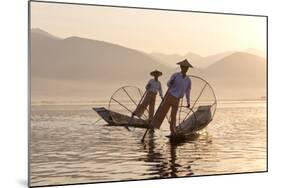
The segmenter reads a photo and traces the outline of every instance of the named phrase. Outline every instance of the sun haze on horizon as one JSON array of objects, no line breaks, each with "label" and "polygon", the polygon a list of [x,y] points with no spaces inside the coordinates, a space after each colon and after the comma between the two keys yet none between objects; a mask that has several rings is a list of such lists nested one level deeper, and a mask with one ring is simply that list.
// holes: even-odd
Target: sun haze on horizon
[{"label": "sun haze on horizon", "polygon": [[117,44],[149,53],[154,52],[159,52],[169,54],[185,54],[189,52],[194,52],[204,56],[227,51],[241,51],[246,49],[253,48],[265,52],[266,48],[266,17],[212,14],[174,11],[161,11],[145,9],[123,8],[118,8],[98,6],[71,5],[65,4],[49,3],[31,2],[31,28],[40,28],[58,37],[65,38],[72,36],[76,36],[109,42]]}]

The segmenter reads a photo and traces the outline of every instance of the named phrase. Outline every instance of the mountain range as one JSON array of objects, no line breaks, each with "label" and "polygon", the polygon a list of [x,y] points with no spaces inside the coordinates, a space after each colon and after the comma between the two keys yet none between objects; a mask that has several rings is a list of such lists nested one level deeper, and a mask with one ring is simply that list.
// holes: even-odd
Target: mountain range
[{"label": "mountain range", "polygon": [[191,63],[192,61],[192,65],[197,68],[205,68],[225,57],[234,53],[236,53],[233,51],[226,51],[228,52],[224,52],[208,56],[204,57],[198,54],[191,52],[188,53],[184,55],[172,54],[154,53],[149,54],[157,60],[163,63],[167,66],[174,67],[176,67],[176,64],[173,62],[177,62],[183,59],[188,59]]},{"label": "mountain range", "polygon": [[[163,63],[167,66],[174,67],[177,65],[173,62],[177,62],[183,59],[187,59],[197,68],[205,68],[228,56],[232,54],[237,53],[237,51],[228,51],[224,52],[207,56],[202,56],[198,54],[191,52],[186,53],[185,55],[174,54],[154,53],[149,54],[155,59]],[[266,56],[265,52],[263,52],[259,50],[251,48],[244,50],[243,52],[251,54],[265,58]]]},{"label": "mountain range", "polygon": [[74,36],[63,39],[37,28],[31,30],[31,94],[33,100],[78,100],[109,97],[118,87],[125,85],[136,85],[143,88],[146,82],[151,78],[149,74],[152,70],[157,69],[162,71],[164,76],[160,77],[163,86],[172,73],[180,69],[173,65],[184,58],[187,58],[196,67],[189,73],[201,76],[210,82],[217,94],[218,98],[226,99],[241,98],[258,98],[266,94],[266,62],[265,58],[253,53],[255,50],[240,52],[224,52],[205,57],[203,57],[198,54],[189,52],[184,56],[176,55],[168,55],[161,53],[154,53],[148,54],[138,50],[129,48],[108,42],[78,37]]}]

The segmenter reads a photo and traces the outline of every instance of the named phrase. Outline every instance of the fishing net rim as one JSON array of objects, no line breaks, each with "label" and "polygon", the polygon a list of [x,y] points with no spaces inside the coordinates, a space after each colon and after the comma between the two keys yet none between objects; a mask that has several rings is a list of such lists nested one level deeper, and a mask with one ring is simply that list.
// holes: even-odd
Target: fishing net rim
[{"label": "fishing net rim", "polygon": [[[203,78],[198,76],[192,75],[188,75],[189,77],[193,77],[198,79],[201,80],[207,84],[205,85],[208,85],[210,89],[211,90],[214,97],[214,103],[213,102],[212,106],[214,105],[214,111],[212,115],[212,119],[213,119],[216,112],[217,106],[217,98],[215,94],[214,90],[211,84]],[[196,104],[195,102],[194,104]]]},{"label": "fishing net rim", "polygon": [[[133,88],[137,89],[140,95],[140,98],[143,98],[141,97],[145,94],[144,93],[139,87],[131,85],[126,85],[122,86],[115,90],[115,91],[111,96],[108,103],[108,109],[111,116],[112,117],[115,117],[111,115],[113,114],[112,113],[115,111],[112,111],[110,107],[113,99],[113,96],[121,90],[125,88]],[[112,121],[115,123],[117,123],[114,118],[112,118]],[[140,119],[145,120],[144,118],[140,118]]]}]

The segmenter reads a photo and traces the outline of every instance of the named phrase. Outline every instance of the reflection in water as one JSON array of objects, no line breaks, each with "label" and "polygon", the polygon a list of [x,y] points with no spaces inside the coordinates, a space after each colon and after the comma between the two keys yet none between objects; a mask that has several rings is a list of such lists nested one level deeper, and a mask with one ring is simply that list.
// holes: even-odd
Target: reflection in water
[{"label": "reflection in water", "polygon": [[121,127],[117,128],[104,126],[101,121],[97,125],[92,125],[99,117],[91,110],[91,106],[51,106],[53,105],[32,107],[31,122],[31,182],[32,186],[56,184],[93,182],[161,178],[230,173],[260,171],[266,170],[266,109],[264,103],[253,104],[243,104],[243,106],[228,106],[218,108],[215,120],[207,127],[208,131],[185,140],[180,143],[170,142],[166,136],[170,134],[169,125],[164,123],[159,131],[149,132],[144,143],[139,143],[144,131],[138,129],[130,132],[126,131]]},{"label": "reflection in water", "polygon": [[166,172],[167,167],[168,163],[164,161],[164,156],[160,153],[162,152],[157,151],[155,147],[155,138],[154,131],[149,131],[148,134],[147,139],[147,143],[143,143],[145,144],[143,146],[145,151],[147,151],[147,153],[146,158],[142,159],[138,159],[152,165],[149,165],[149,171],[147,174],[147,172],[142,175],[146,176],[149,175],[153,178],[163,177],[163,176]]},{"label": "reflection in water", "polygon": [[[179,142],[169,141],[165,143],[161,143],[159,140],[159,136],[156,135],[155,132],[150,131],[148,135],[145,143],[143,143],[143,150],[147,153],[145,159],[141,158],[138,160],[146,162],[149,167],[148,172],[143,173],[144,178],[148,175],[153,177],[152,178],[184,177],[195,175],[200,175],[193,172],[193,168],[197,169],[198,164],[205,163],[204,161],[208,161],[215,160],[217,156],[210,151],[215,148],[212,145],[212,141],[210,137],[205,130],[199,134],[195,134],[190,136]],[[209,159],[210,155],[214,157]]]},{"label": "reflection in water", "polygon": [[170,146],[170,155],[171,153],[170,168],[171,170],[170,177],[178,177],[178,174],[176,174],[180,171],[177,169],[182,168],[183,168],[187,170],[186,174],[184,175],[189,176],[193,174],[191,167],[191,164],[195,161],[191,160],[189,160],[189,162],[187,166],[183,166],[177,163],[176,164],[177,158],[177,153],[176,155],[177,149],[177,144],[175,143],[171,143]]},{"label": "reflection in water", "polygon": [[[179,173],[182,173],[181,169],[185,169],[185,176],[189,176],[194,174],[191,168],[191,166],[194,161],[193,159],[188,160],[188,164],[180,164],[179,160],[177,158],[177,152],[178,146],[183,145],[185,142],[177,143],[173,142],[168,143],[168,147],[169,149],[168,154],[170,154],[170,157],[166,157],[165,154],[161,154],[161,151],[157,150],[156,149],[156,138],[155,133],[154,131],[150,131],[148,135],[148,138],[146,143],[144,143],[144,149],[147,150],[147,158],[143,160],[148,163],[152,163],[152,164],[149,171],[151,171],[154,173],[149,173],[149,175],[155,175],[155,179],[156,178],[179,177]],[[183,141],[187,141],[186,142],[196,140],[199,136],[199,133],[195,136],[190,137],[187,139]],[[144,173],[143,175],[148,175],[148,173]]]}]

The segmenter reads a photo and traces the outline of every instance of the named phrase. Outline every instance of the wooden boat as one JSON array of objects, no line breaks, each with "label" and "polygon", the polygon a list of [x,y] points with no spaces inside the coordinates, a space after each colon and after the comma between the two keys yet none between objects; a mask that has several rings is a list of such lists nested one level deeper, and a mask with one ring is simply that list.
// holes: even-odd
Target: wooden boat
[{"label": "wooden boat", "polygon": [[103,107],[102,107],[93,108],[93,110],[97,112],[102,119],[108,123],[107,126],[125,126],[138,128],[142,128],[146,129],[150,126],[149,125],[148,121],[144,121],[146,120],[136,118],[132,118],[126,115],[116,112],[109,110]]},{"label": "wooden boat", "polygon": [[[166,136],[172,139],[180,138],[195,134],[199,131],[203,129],[212,121],[211,106],[212,105],[207,105],[209,106],[199,106],[195,112],[177,126],[176,129],[177,134],[172,136]],[[114,112],[103,107],[96,107],[98,108],[93,108],[100,116],[102,119],[108,123],[108,126],[126,126],[140,128],[148,128],[149,125],[147,121],[140,119],[136,118],[130,119],[132,118],[128,116],[117,112]]]},{"label": "wooden boat", "polygon": [[[217,102],[215,94],[210,84],[205,80],[197,76],[188,75],[192,81],[197,87],[192,89],[197,92],[197,96],[193,95],[194,100],[191,108],[187,114],[187,119],[186,117],[180,122],[176,128],[177,135],[167,136],[171,140],[175,140],[188,137],[190,138],[197,134],[209,124],[212,120],[214,116],[216,110]],[[107,122],[107,126],[122,126],[127,128],[132,127],[148,129],[150,128],[149,124],[147,120],[147,114],[143,114],[142,118],[131,118],[130,115],[126,115],[119,112],[122,111],[129,113],[132,113],[141,102],[145,95],[138,87],[132,86],[123,86],[116,90],[110,98],[108,106],[108,109],[101,107],[96,107],[92,109],[97,112],[101,118]],[[186,112],[186,106],[180,105],[179,108],[179,113]],[[200,104],[205,104],[198,107],[194,109],[194,106],[198,106]],[[143,141],[148,130],[147,130],[142,139]],[[184,110],[182,111],[182,107]]]},{"label": "wooden boat", "polygon": [[176,134],[167,136],[168,137],[172,140],[181,140],[192,135],[196,134],[207,126],[212,120],[212,115],[211,110],[212,106],[211,105],[207,105],[205,106],[199,106],[196,111],[185,120],[179,124],[176,128]]}]

